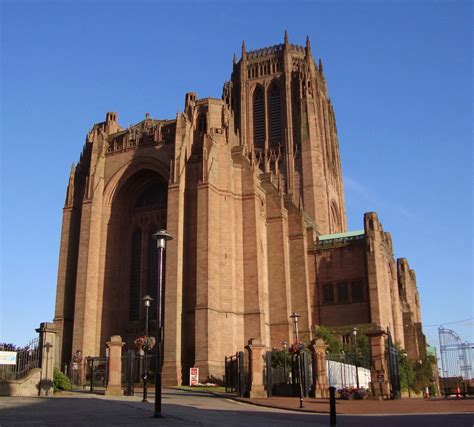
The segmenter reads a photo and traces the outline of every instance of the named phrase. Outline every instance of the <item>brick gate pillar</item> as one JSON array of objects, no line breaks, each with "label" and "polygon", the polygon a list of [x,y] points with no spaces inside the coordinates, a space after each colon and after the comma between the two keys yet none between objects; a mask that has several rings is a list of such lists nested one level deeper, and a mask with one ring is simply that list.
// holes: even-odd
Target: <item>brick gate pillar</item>
[{"label": "brick gate pillar", "polygon": [[105,393],[107,395],[122,395],[123,393],[121,384],[122,362],[121,355],[122,357],[122,347],[126,344],[122,340],[121,336],[115,335],[111,337],[110,341],[106,343],[109,349],[108,374],[108,382],[107,387]]},{"label": "brick gate pillar", "polygon": [[58,332],[53,323],[42,322],[36,332],[40,333],[40,342],[39,340],[40,353],[41,380],[39,386],[39,396],[49,396],[53,394],[53,374],[55,362],[58,355],[59,346],[56,345],[56,337]]},{"label": "brick gate pillar", "polygon": [[388,398],[390,395],[389,373],[386,359],[385,332],[381,330],[368,333],[367,334],[370,340],[371,353],[372,357],[371,370],[371,391],[374,398],[379,399]]},{"label": "brick gate pillar", "polygon": [[250,391],[250,398],[259,398],[268,397],[264,387],[264,379],[263,375],[264,367],[264,355],[266,347],[262,344],[260,339],[249,339],[247,348],[248,348],[250,355],[250,360],[249,367],[251,380]]},{"label": "brick gate pillar", "polygon": [[328,387],[327,366],[326,353],[328,346],[324,340],[319,338],[311,340],[311,345],[313,369],[313,384],[310,393],[310,397],[320,397],[324,398],[329,396]]}]

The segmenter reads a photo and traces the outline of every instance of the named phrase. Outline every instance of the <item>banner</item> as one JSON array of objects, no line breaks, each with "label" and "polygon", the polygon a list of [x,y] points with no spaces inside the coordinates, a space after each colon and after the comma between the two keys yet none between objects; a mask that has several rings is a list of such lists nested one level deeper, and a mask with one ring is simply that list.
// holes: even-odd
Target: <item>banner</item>
[{"label": "banner", "polygon": [[16,365],[17,352],[11,351],[0,351],[0,365]]}]

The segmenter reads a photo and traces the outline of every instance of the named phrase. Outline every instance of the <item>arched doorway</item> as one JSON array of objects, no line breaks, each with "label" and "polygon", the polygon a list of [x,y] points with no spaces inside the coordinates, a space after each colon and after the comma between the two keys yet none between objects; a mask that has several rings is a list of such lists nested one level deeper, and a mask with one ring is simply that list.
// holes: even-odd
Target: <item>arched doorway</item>
[{"label": "arched doorway", "polygon": [[[166,228],[168,183],[157,172],[150,169],[143,169],[136,172],[120,185],[113,198],[110,209],[110,217],[107,226],[107,241],[104,257],[104,281],[101,342],[105,342],[112,335],[121,335],[126,344],[125,348],[133,348],[133,341],[144,332],[144,307],[141,299],[148,294],[156,298],[157,260],[156,245],[152,237],[157,230]],[[153,333],[156,320],[156,309],[153,303],[150,314],[151,324],[151,333]]]}]

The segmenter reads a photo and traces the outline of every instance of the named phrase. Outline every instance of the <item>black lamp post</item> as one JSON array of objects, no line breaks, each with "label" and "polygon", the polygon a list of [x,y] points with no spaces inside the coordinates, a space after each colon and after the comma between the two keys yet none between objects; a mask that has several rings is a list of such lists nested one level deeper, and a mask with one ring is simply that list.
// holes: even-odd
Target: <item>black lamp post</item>
[{"label": "black lamp post", "polygon": [[[147,397],[147,385],[148,367],[147,358],[148,346],[144,346],[144,360],[143,383],[143,398],[142,402],[148,402]],[[142,300],[145,306],[145,335],[148,340],[149,330],[149,309],[153,300],[152,296],[146,295]]]},{"label": "black lamp post", "polygon": [[285,339],[282,344],[283,345],[284,353],[284,372],[285,384],[287,384],[287,353],[288,343]]},{"label": "black lamp post", "polygon": [[303,394],[302,373],[301,358],[299,346],[298,322],[298,321],[301,316],[301,315],[295,312],[294,311],[290,317],[291,318],[292,318],[294,323],[295,331],[296,345],[298,350],[296,354],[297,358],[298,366],[298,371],[300,390],[300,408],[304,408],[303,400],[304,392]]},{"label": "black lamp post", "polygon": [[358,361],[357,342],[357,328],[355,327],[353,328],[354,344],[355,363],[356,375],[356,384],[358,390],[359,388],[359,384],[358,365]]},{"label": "black lamp post", "polygon": [[160,230],[152,236],[157,241],[158,257],[158,278],[157,301],[157,342],[155,384],[155,408],[154,417],[159,418],[163,417],[161,411],[161,385],[162,363],[163,356],[162,355],[163,331],[163,298],[164,254],[166,247],[166,242],[174,238],[168,234],[166,230]]}]

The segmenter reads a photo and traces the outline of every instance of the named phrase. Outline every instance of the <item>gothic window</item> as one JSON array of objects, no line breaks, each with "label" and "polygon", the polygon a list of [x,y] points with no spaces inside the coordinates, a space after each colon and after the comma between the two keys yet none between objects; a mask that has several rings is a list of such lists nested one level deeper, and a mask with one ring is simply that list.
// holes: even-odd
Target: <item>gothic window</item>
[{"label": "gothic window", "polygon": [[337,302],[340,303],[347,303],[349,300],[349,294],[348,283],[344,282],[342,283],[338,283],[337,286]]},{"label": "gothic window", "polygon": [[264,102],[264,95],[262,86],[256,86],[253,96],[253,123],[254,145],[255,148],[264,149],[265,143],[265,125]]},{"label": "gothic window", "polygon": [[362,283],[361,281],[351,282],[351,296],[352,302],[361,302],[364,300],[364,296]]},{"label": "gothic window", "polygon": [[206,114],[205,113],[201,113],[198,118],[197,123],[198,132],[203,133],[205,133],[207,129],[206,116]]},{"label": "gothic window", "polygon": [[326,304],[330,304],[334,303],[334,298],[333,285],[330,283],[326,283],[328,284],[323,284],[323,303]]},{"label": "gothic window", "polygon": [[136,228],[132,235],[131,254],[130,283],[129,304],[129,320],[134,321],[139,320],[140,310],[140,289],[141,267],[141,245],[142,241],[140,228]]},{"label": "gothic window", "polygon": [[[156,302],[156,297],[158,266],[158,254],[156,245],[156,241],[153,237],[153,235],[158,230],[151,230],[148,235],[148,258],[147,263],[148,267],[147,282],[147,294],[150,295]],[[152,304],[150,313],[151,319],[156,319],[156,304],[154,305]]]},{"label": "gothic window", "polygon": [[269,93],[269,115],[270,141],[271,145],[278,145],[281,141],[281,112],[280,91],[278,86],[275,82],[270,86]]}]

